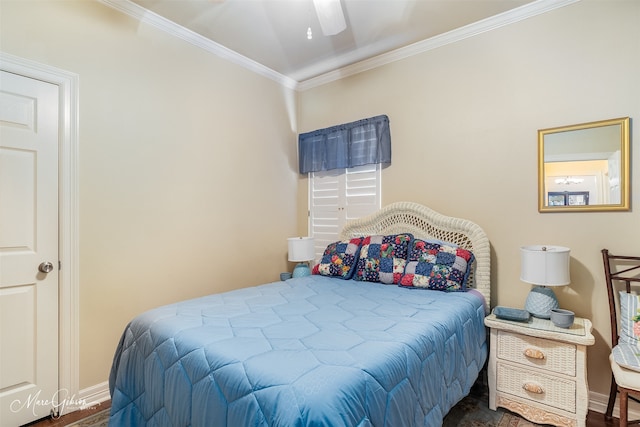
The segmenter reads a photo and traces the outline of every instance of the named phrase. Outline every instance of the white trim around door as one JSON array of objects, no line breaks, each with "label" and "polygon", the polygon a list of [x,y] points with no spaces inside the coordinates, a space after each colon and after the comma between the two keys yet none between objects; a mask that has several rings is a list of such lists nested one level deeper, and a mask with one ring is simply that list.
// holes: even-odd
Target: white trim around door
[{"label": "white trim around door", "polygon": [[77,409],[63,404],[65,400],[70,401],[76,400],[79,392],[79,210],[79,164],[78,160],[79,144],[78,139],[79,75],[9,54],[0,52],[0,69],[54,84],[59,86],[60,112],[59,139],[59,251],[61,266],[59,277],[59,387],[58,404],[63,413]]}]

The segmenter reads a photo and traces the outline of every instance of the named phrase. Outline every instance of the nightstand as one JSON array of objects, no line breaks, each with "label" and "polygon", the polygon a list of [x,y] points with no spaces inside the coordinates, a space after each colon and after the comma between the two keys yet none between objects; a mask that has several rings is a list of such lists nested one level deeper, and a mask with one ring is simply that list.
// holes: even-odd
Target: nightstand
[{"label": "nightstand", "polygon": [[576,317],[573,325],[567,329],[555,327],[550,320],[532,317],[528,322],[509,321],[497,318],[492,314],[485,318],[485,325],[491,329],[490,338],[490,354],[488,371],[489,389],[489,407],[494,410],[498,407],[503,407],[519,414],[532,422],[560,426],[585,426],[589,399],[587,379],[586,354],[586,346],[593,345],[595,340],[591,333],[592,325],[590,320]]}]

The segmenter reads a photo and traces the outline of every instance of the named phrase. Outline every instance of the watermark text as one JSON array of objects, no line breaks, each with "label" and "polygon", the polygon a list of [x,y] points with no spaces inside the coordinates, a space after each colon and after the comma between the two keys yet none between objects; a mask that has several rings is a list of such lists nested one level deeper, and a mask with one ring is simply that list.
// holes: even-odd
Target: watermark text
[{"label": "watermark text", "polygon": [[35,417],[41,412],[36,409],[43,407],[51,408],[52,417],[55,418],[68,411],[72,411],[89,407],[85,399],[80,399],[65,389],[57,390],[49,399],[45,396],[41,396],[42,391],[40,390],[27,396],[25,400],[17,399],[13,400],[10,405],[10,410],[15,413],[30,409]]}]

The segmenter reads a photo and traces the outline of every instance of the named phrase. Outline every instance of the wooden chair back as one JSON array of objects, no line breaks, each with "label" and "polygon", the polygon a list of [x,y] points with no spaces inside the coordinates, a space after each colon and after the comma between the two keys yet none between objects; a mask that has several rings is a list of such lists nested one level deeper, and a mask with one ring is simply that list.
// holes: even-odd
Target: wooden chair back
[{"label": "wooden chair back", "polygon": [[[612,340],[612,348],[618,345],[620,337],[620,325],[618,321],[620,310],[620,303],[619,292],[623,291],[629,293],[640,290],[640,256],[629,256],[613,255],[606,249],[602,249],[603,262],[609,303]],[[620,393],[620,427],[627,427],[629,423],[628,418],[628,398],[640,402],[636,396],[640,394],[640,391],[625,386],[621,386],[617,383],[615,374],[612,374],[610,392],[605,416],[605,420],[611,420],[617,394]],[[612,361],[612,367],[615,362]]]}]

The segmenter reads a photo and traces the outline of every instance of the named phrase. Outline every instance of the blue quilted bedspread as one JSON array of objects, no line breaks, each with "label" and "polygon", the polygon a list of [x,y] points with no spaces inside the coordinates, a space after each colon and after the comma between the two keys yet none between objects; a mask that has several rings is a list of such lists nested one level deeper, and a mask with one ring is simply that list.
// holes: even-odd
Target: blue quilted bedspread
[{"label": "blue quilted bedspread", "polygon": [[158,426],[440,426],[448,410],[468,393],[487,357],[483,302],[473,293],[449,293],[317,276],[311,276],[213,295],[158,308],[136,317],[127,327],[117,348],[110,377],[110,388],[112,399],[110,426],[116,427],[149,425]]}]

